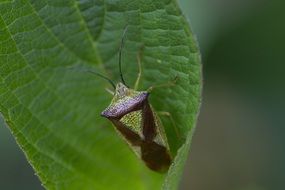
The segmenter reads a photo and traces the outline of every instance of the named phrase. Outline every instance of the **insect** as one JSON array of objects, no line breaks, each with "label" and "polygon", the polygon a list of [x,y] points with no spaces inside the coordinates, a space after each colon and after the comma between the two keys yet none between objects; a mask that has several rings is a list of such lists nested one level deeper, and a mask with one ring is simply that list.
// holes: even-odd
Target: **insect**
[{"label": "insect", "polygon": [[171,164],[172,160],[167,140],[162,123],[150,104],[148,98],[149,97],[151,88],[146,91],[137,91],[138,86],[141,74],[140,56],[138,55],[139,72],[134,89],[129,88],[126,84],[122,74],[121,65],[122,50],[126,28],[125,28],[121,42],[119,53],[119,68],[121,81],[116,85],[109,79],[103,75],[102,77],[109,81],[115,89],[114,96],[110,104],[100,115],[110,120],[118,133],[127,143],[134,152],[146,165],[150,169],[161,173],[166,172]]}]

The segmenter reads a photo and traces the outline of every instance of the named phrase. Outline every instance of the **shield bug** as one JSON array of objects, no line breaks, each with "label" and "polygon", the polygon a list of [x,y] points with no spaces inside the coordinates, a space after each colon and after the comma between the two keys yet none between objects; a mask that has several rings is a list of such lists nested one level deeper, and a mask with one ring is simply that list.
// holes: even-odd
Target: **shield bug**
[{"label": "shield bug", "polygon": [[146,165],[149,169],[159,172],[166,172],[171,164],[172,160],[166,136],[161,121],[150,104],[148,99],[150,94],[150,90],[144,91],[137,91],[138,84],[140,79],[141,74],[140,53],[138,56],[139,73],[135,85],[134,89],[129,88],[126,84],[122,74],[121,63],[122,49],[124,42],[125,33],[127,29],[125,29],[121,41],[119,52],[119,68],[121,81],[115,86],[111,80],[103,76],[106,79],[111,83],[115,90],[113,99],[110,104],[101,114],[104,117],[110,120],[118,133],[127,143],[134,152]]}]

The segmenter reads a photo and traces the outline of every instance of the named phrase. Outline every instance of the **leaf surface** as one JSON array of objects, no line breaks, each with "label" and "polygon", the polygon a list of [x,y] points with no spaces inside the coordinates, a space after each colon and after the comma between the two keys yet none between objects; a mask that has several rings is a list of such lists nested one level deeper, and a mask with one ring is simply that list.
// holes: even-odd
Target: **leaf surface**
[{"label": "leaf surface", "polygon": [[[0,110],[18,143],[25,153],[28,160],[34,168],[42,183],[48,189],[116,189],[120,187],[127,189],[176,189],[187,157],[199,107],[201,86],[200,61],[199,52],[188,25],[178,6],[174,0],[64,0],[12,0],[0,1]],[[161,116],[172,152],[176,157],[168,173],[163,175],[150,171],[129,149],[116,133],[110,122],[100,116],[101,111],[108,105],[112,97],[104,90],[109,84],[100,78],[86,73],[87,70],[92,70],[106,75],[115,81],[119,81],[118,62],[118,52],[123,30],[128,25],[123,56],[123,73],[129,86],[133,86],[138,72],[136,55],[142,50],[142,62],[143,72],[139,90],[145,90],[150,86],[167,82],[178,76],[178,80],[175,86],[155,89],[149,99],[155,110],[171,112],[178,134],[175,133],[175,128],[170,118]]]}]

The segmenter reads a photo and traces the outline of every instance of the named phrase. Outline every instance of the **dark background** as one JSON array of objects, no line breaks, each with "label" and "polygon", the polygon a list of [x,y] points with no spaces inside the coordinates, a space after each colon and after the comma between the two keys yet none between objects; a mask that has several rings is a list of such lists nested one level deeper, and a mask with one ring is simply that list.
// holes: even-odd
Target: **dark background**
[{"label": "dark background", "polygon": [[[285,47],[285,1],[277,0],[180,0],[185,15],[189,18],[192,28],[198,39],[202,53],[204,79],[203,102],[197,128],[193,140],[191,150],[180,189],[207,190],[285,190],[285,151],[284,147],[285,137],[285,84]],[[33,190],[42,189],[39,181],[9,131],[0,120],[0,189],[7,190]]]},{"label": "dark background", "polygon": [[198,125],[192,143],[191,152],[184,175],[181,189],[204,190],[285,190],[285,184],[285,99],[285,47],[285,1],[273,0],[268,1],[258,0],[254,1],[236,0],[193,0],[183,2],[184,7],[188,7],[187,13],[191,20],[192,27],[198,38],[202,52],[204,80],[203,102]]}]

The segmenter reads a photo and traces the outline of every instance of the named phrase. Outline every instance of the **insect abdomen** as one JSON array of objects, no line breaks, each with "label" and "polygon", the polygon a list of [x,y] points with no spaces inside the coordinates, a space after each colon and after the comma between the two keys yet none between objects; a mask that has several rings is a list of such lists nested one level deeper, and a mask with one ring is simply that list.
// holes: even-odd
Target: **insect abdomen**
[{"label": "insect abdomen", "polygon": [[141,146],[141,158],[146,164],[150,169],[160,172],[164,172],[167,171],[171,163],[171,158],[166,147],[160,145],[155,142],[151,141],[151,142],[142,141]]}]

